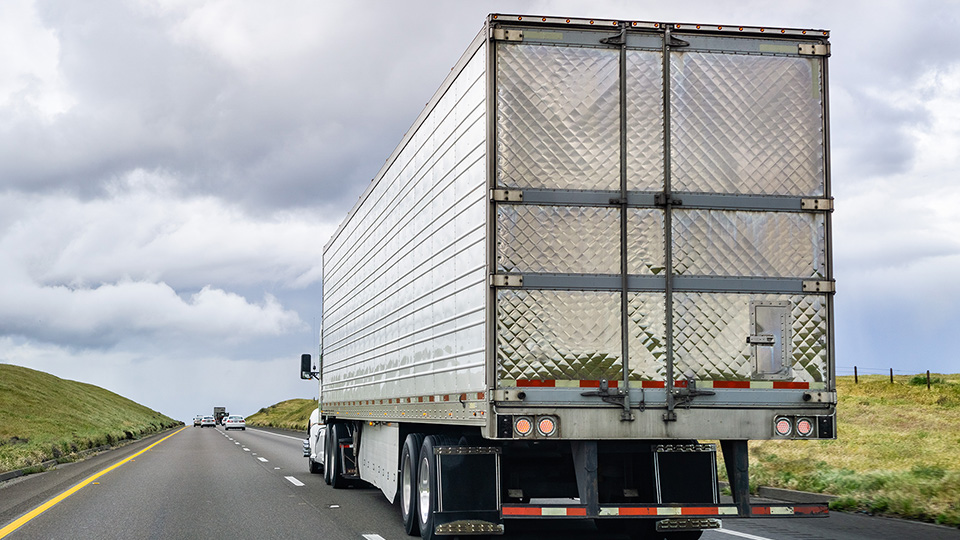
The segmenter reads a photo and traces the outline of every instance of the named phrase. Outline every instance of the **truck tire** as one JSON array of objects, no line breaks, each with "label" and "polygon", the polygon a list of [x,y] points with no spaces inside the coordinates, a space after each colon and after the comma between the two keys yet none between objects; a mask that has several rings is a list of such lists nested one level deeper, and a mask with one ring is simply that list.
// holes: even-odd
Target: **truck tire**
[{"label": "truck tire", "polygon": [[333,469],[331,460],[333,453],[333,443],[332,428],[328,426],[328,432],[325,438],[325,442],[323,450],[324,454],[324,480],[327,485],[331,485],[332,481],[331,475]]},{"label": "truck tire", "polygon": [[323,472],[323,466],[319,463],[315,461],[312,457],[308,457],[308,469],[311,474],[318,474]]},{"label": "truck tire", "polygon": [[424,438],[419,455],[416,474],[417,480],[417,515],[421,538],[425,540],[433,540],[435,536],[434,513],[438,506],[438,496],[439,488],[438,484],[437,457],[433,449],[438,446],[456,445],[456,440],[448,436],[432,435]]},{"label": "truck tire", "polygon": [[418,519],[417,494],[417,473],[420,449],[423,444],[424,436],[419,433],[412,433],[407,436],[402,449],[400,459],[400,478],[398,484],[398,498],[405,531],[409,536],[417,536],[420,532]]},{"label": "truck tire", "polygon": [[340,448],[340,440],[347,437],[347,430],[345,425],[341,423],[334,423],[331,427],[332,451],[328,461],[325,462],[330,470],[329,479],[330,477],[330,485],[335,489],[343,489],[348,487],[348,481],[341,475],[342,465],[342,454]]}]

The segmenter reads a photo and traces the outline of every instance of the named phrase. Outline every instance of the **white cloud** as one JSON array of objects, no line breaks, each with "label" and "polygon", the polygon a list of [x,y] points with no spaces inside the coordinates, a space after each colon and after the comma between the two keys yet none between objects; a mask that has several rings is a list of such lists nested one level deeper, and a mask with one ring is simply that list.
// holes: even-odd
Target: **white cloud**
[{"label": "white cloud", "polygon": [[30,342],[8,337],[0,337],[0,362],[23,366],[53,374],[61,378],[97,385],[179,420],[190,422],[195,414],[211,414],[213,406],[225,406],[232,414],[249,415],[266,406],[291,398],[317,398],[318,388],[316,380],[304,381],[299,379],[299,356],[261,358],[229,357],[217,355],[156,355],[149,351],[91,351]]},{"label": "white cloud", "polygon": [[115,282],[122,279],[168,282],[176,289],[201,287],[211,283],[226,285],[247,285],[255,283],[274,283],[284,287],[300,287],[311,284],[304,276],[316,276],[323,244],[334,228],[324,217],[304,211],[278,212],[260,217],[248,215],[239,208],[212,197],[182,197],[177,194],[177,180],[167,175],[136,170],[113,182],[106,197],[84,201],[66,194],[47,196],[7,194],[0,196],[0,205],[5,211],[0,223],[7,222],[6,228],[0,231],[0,245],[5,248],[4,258],[15,261],[29,272],[30,279],[45,285],[87,286]]},{"label": "white cloud", "polygon": [[59,343],[79,342],[104,346],[129,338],[130,334],[158,339],[164,336],[189,337],[193,340],[245,340],[307,330],[297,313],[283,307],[274,294],[259,292],[251,300],[229,288],[265,291],[271,285],[282,290],[303,288],[319,280],[320,251],[333,226],[308,213],[281,213],[256,219],[211,197],[177,198],[174,178],[136,171],[115,183],[108,198],[82,201],[66,195],[41,197],[36,195],[0,194],[0,268],[6,278],[0,283],[0,319],[7,331]]},{"label": "white cloud", "polygon": [[68,92],[61,74],[59,62],[60,46],[55,30],[43,26],[35,10],[34,3],[28,0],[11,0],[0,3],[0,107],[23,114],[33,111],[47,121],[69,109],[76,101]]}]

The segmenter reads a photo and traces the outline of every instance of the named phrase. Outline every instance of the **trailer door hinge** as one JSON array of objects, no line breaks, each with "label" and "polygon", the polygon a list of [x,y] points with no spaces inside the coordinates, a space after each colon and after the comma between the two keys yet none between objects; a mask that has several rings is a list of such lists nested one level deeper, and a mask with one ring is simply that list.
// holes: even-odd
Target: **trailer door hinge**
[{"label": "trailer door hinge", "polygon": [[831,198],[822,198],[820,199],[802,199],[801,204],[801,209],[805,210],[826,211],[834,211],[834,200]]},{"label": "trailer door hinge", "polygon": [[656,193],[654,196],[654,204],[657,206],[663,206],[661,207],[682,205],[682,199],[676,197],[671,194],[667,193]]},{"label": "trailer door hinge", "polygon": [[523,40],[523,30],[495,28],[492,31],[492,36],[493,40],[504,41],[519,42]]},{"label": "trailer door hinge", "polygon": [[826,293],[836,293],[836,282],[831,280],[829,281],[804,281],[802,284],[802,288],[803,292]]},{"label": "trailer door hinge", "polygon": [[492,273],[490,282],[492,287],[522,287],[523,279],[521,275],[493,274]]},{"label": "trailer door hinge", "polygon": [[491,200],[498,202],[523,202],[523,192],[520,190],[496,189],[492,189],[490,195]]},{"label": "trailer door hinge", "polygon": [[830,56],[830,49],[829,44],[813,43],[800,43],[798,46],[798,53],[802,55],[817,56]]}]

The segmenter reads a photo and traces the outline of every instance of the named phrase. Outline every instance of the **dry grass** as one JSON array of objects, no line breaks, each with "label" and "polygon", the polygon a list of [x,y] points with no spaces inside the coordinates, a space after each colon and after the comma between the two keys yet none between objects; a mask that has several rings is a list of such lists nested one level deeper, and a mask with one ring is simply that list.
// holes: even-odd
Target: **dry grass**
[{"label": "dry grass", "polygon": [[831,506],[836,509],[854,509],[952,525],[960,525],[960,415],[960,375],[936,375],[931,389],[927,390],[926,383],[909,376],[895,377],[893,385],[886,376],[861,376],[859,384],[854,384],[852,377],[838,377],[838,439],[834,441],[751,441],[751,484],[829,493],[841,496]]}]

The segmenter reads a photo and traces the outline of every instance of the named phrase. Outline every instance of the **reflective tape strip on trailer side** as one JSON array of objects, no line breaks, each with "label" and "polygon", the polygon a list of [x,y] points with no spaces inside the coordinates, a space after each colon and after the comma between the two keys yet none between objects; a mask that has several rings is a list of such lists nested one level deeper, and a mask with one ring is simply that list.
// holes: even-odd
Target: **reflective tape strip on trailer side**
[{"label": "reflective tape strip on trailer side", "polygon": [[[673,517],[677,516],[692,517],[738,516],[737,507],[731,505],[719,505],[715,506],[632,506],[600,507],[599,517],[650,516],[648,517]],[[568,517],[586,517],[586,506],[542,506],[520,505],[503,505],[501,512],[503,518]],[[769,505],[751,505],[751,517],[762,517],[795,516],[799,517],[812,516],[826,516],[830,513],[826,504],[804,504],[791,506]]]}]

